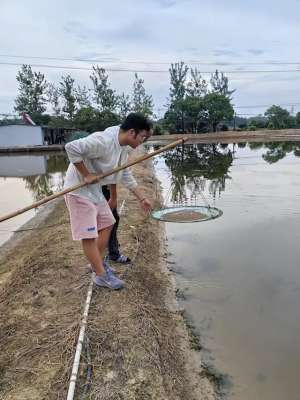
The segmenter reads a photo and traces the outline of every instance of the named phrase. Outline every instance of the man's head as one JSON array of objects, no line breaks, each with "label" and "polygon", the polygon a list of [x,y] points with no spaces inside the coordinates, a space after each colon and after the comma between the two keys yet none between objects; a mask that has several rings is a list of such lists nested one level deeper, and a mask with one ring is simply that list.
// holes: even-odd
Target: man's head
[{"label": "man's head", "polygon": [[120,127],[122,134],[122,142],[130,147],[135,148],[147,140],[152,134],[152,123],[145,117],[141,114],[137,113],[130,113],[123,122]]}]

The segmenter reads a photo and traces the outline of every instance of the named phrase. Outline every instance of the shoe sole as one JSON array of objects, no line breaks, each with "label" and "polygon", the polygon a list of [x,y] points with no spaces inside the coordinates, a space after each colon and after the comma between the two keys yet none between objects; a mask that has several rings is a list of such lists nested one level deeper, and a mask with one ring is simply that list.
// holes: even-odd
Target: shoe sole
[{"label": "shoe sole", "polygon": [[94,281],[93,281],[96,286],[99,287],[107,288],[113,290],[120,290],[124,288],[126,286],[112,287],[108,285],[102,284],[98,284]]}]

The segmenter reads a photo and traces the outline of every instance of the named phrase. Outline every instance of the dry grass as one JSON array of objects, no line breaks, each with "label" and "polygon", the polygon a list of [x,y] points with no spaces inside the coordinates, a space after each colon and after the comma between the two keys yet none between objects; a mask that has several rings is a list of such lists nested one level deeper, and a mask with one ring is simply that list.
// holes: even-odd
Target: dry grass
[{"label": "dry grass", "polygon": [[[187,366],[188,339],[184,335],[181,315],[171,311],[166,304],[166,296],[170,288],[170,280],[167,271],[162,268],[163,254],[162,229],[158,222],[146,218],[140,210],[135,200],[122,190],[119,197],[126,198],[126,215],[121,218],[120,239],[124,252],[135,259],[132,267],[118,266],[120,275],[127,283],[126,289],[119,292],[113,292],[103,289],[95,289],[92,300],[87,331],[90,341],[93,375],[91,387],[86,398],[99,400],[168,399],[195,400],[192,385],[198,385],[200,381],[191,383],[191,371]],[[10,400],[65,399],[85,299],[90,276],[86,270],[80,244],[71,240],[65,207],[62,201],[44,222],[45,226],[57,222],[58,226],[43,230],[33,231],[13,249],[0,254],[0,276],[2,283],[0,294],[0,399]],[[135,167],[147,195],[155,201],[155,181],[148,163]],[[85,379],[85,366],[87,361],[83,353],[76,398],[80,399]]]}]

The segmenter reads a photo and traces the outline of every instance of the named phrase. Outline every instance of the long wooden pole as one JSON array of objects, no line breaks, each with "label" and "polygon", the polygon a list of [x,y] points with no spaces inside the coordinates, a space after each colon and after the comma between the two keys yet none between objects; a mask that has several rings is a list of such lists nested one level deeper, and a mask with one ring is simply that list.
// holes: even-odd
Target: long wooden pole
[{"label": "long wooden pole", "polygon": [[[0,217],[0,222],[10,219],[25,212],[38,207],[65,194],[85,186],[89,183],[83,182],[59,192],[49,196],[23,208],[10,213]],[[165,151],[173,148],[180,144],[182,144],[190,138],[182,138],[163,147],[157,150],[150,153],[137,158],[131,162],[128,163],[114,169],[103,174],[97,175],[97,179],[102,179],[108,176],[118,172],[136,164],[152,157]]]}]

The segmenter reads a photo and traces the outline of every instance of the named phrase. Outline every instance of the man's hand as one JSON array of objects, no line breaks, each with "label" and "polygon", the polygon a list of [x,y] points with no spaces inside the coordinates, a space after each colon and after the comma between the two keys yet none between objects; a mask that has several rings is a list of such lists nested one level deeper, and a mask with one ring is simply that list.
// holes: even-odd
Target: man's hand
[{"label": "man's hand", "polygon": [[99,181],[99,177],[98,179],[97,175],[89,173],[89,174],[84,177],[84,182],[90,184],[95,183]]},{"label": "man's hand", "polygon": [[140,203],[143,210],[144,211],[147,213],[150,213],[152,209],[152,206],[150,202],[147,198],[144,198],[140,200]]}]

